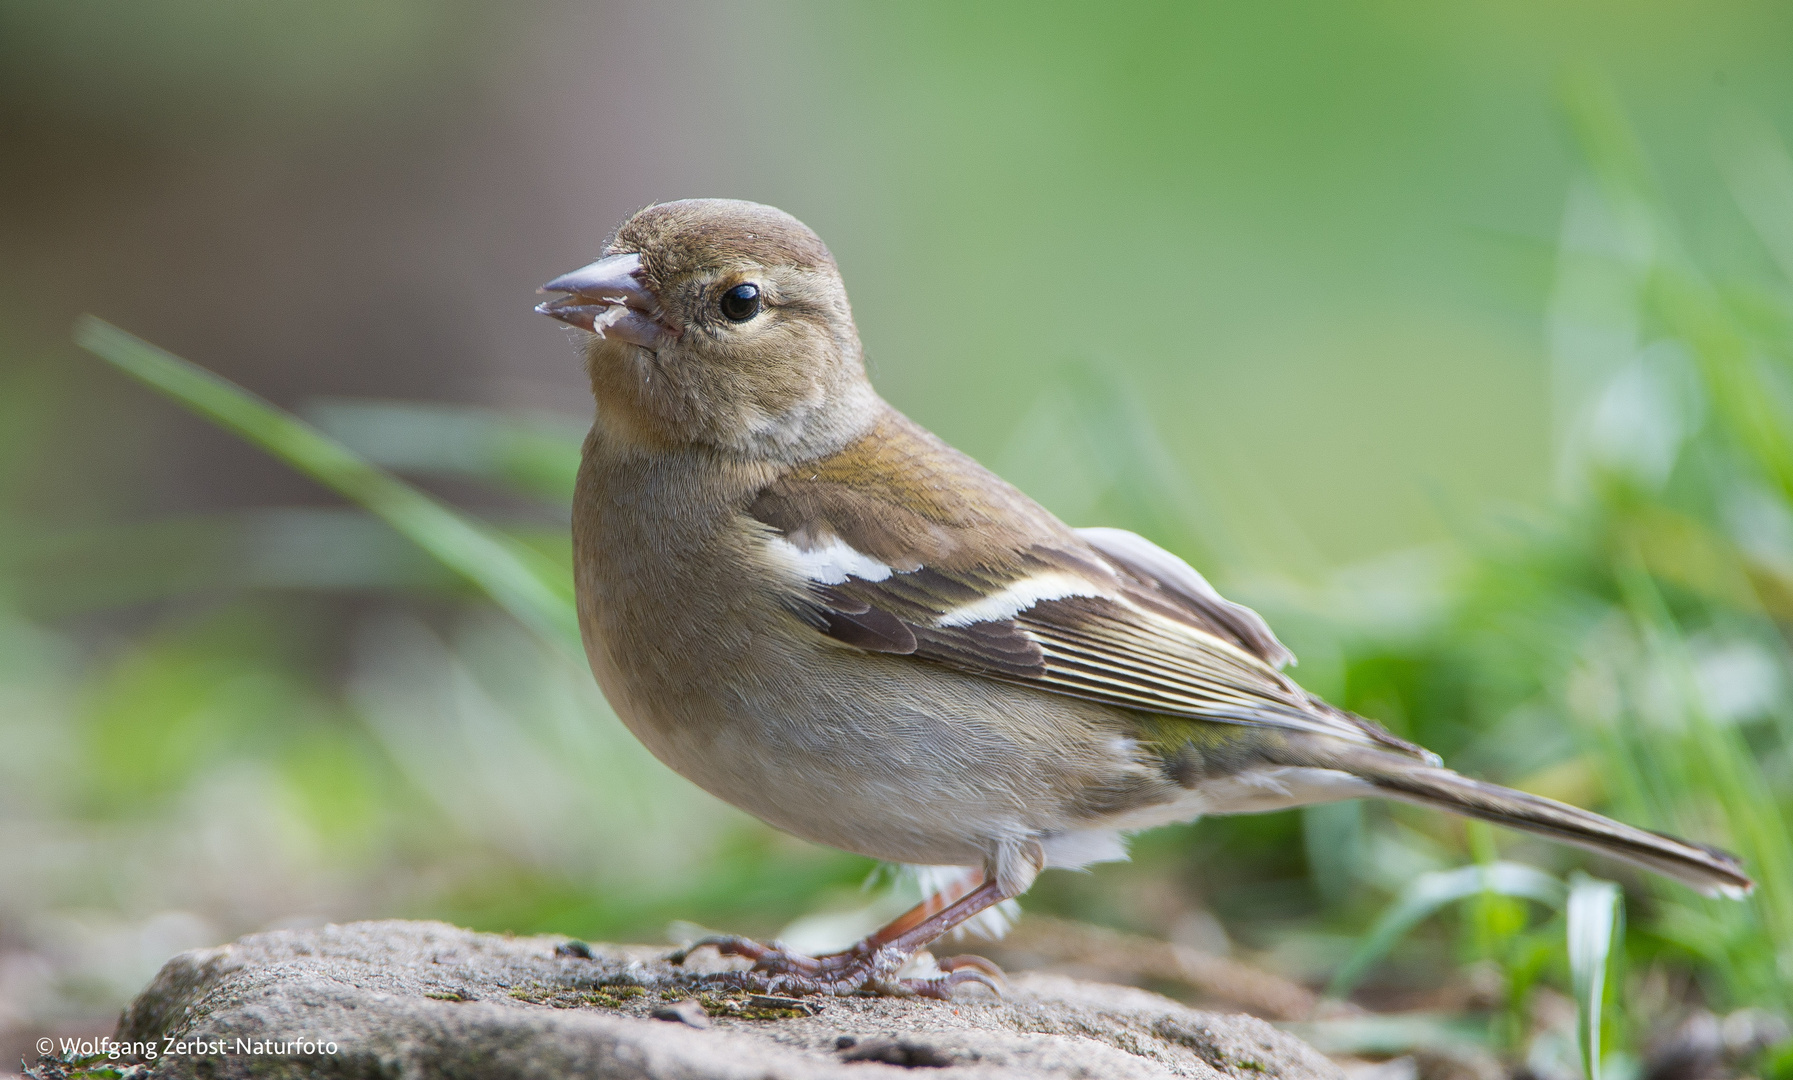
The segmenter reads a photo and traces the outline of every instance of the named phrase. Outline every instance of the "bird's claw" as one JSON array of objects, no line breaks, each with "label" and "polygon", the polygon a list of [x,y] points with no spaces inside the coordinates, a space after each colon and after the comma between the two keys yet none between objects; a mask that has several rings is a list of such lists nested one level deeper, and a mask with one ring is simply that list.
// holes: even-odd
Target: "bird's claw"
[{"label": "bird's claw", "polygon": [[994,963],[983,957],[971,954],[965,954],[948,958],[937,962],[937,966],[944,972],[950,973],[974,968],[998,983],[1006,983],[1005,973]]},{"label": "bird's claw", "polygon": [[698,940],[668,956],[667,961],[674,965],[683,965],[691,954],[707,946],[714,948],[721,956],[739,956],[754,961],[756,965],[768,959],[803,960],[811,959],[775,946],[764,945],[751,939],[732,935],[713,935]]},{"label": "bird's claw", "polygon": [[815,994],[920,997],[948,1000],[956,986],[977,982],[999,996],[1003,995],[1003,973],[992,962],[976,956],[958,956],[936,964],[941,974],[914,978],[894,978],[894,968],[909,959],[862,948],[816,957],[734,936],[718,936],[701,939],[667,957],[672,964],[683,964],[693,952],[708,945],[724,956],[738,956],[754,961],[750,970],[721,973],[709,978],[718,985],[760,994],[805,996]]},{"label": "bird's claw", "polygon": [[[903,988],[903,996],[925,997],[940,1000],[950,1000],[954,989],[961,985],[973,983],[983,986],[999,998],[1004,997],[1006,979],[995,965],[979,957],[956,957],[940,965],[944,974],[939,976],[898,980],[898,984]],[[977,964],[953,968],[948,966],[952,961],[975,960]]]}]

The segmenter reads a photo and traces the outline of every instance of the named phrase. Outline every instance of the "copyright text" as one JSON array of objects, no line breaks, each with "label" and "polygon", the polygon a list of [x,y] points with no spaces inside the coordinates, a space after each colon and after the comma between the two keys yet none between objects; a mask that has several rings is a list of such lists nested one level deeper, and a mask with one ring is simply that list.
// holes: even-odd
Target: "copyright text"
[{"label": "copyright text", "polygon": [[36,1046],[40,1054],[60,1053],[64,1058],[153,1059],[165,1056],[334,1056],[339,1050],[335,1041],[306,1039],[276,1040],[240,1038],[190,1039],[169,1036],[159,1041],[120,1041],[108,1037],[84,1038],[39,1039]]}]

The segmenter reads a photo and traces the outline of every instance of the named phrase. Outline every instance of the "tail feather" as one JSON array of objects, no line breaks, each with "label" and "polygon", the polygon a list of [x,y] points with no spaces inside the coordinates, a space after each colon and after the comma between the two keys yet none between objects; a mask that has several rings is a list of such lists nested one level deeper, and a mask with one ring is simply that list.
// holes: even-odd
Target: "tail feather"
[{"label": "tail feather", "polygon": [[1376,786],[1386,797],[1431,807],[1533,833],[1626,861],[1681,882],[1708,896],[1742,898],[1755,887],[1738,858],[1726,852],[1618,822],[1585,810],[1535,795],[1475,780],[1451,771],[1374,751],[1348,752],[1338,765]]}]

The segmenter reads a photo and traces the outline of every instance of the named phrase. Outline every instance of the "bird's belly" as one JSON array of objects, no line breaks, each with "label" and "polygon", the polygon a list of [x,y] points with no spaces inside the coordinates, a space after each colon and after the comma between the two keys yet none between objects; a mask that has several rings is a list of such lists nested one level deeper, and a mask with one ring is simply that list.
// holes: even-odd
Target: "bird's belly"
[{"label": "bird's belly", "polygon": [[[593,663],[600,682],[627,725],[667,765],[713,794],[773,825],[806,839],[890,861],[945,865],[980,865],[1003,844],[1073,832],[1093,821],[1157,804],[1181,791],[1138,755],[1122,714],[1098,705],[1000,684],[905,658],[845,653],[834,645],[760,641],[751,685],[726,676],[686,679],[676,686],[647,677],[624,656]],[[821,663],[801,649],[827,650]]]}]

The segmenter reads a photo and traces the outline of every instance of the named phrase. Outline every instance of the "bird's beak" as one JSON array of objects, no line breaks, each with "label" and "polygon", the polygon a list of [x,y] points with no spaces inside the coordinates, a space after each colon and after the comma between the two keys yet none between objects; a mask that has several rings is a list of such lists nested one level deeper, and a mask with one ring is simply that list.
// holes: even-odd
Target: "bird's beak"
[{"label": "bird's beak", "polygon": [[610,256],[552,280],[541,287],[538,292],[560,292],[570,294],[535,306],[536,311],[606,338],[617,338],[653,350],[679,333],[660,319],[658,298],[642,284],[640,255],[630,253]]}]

